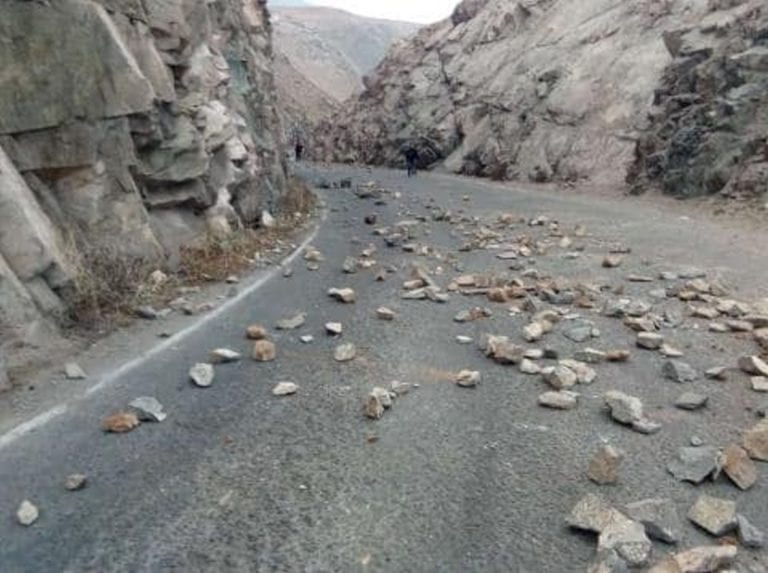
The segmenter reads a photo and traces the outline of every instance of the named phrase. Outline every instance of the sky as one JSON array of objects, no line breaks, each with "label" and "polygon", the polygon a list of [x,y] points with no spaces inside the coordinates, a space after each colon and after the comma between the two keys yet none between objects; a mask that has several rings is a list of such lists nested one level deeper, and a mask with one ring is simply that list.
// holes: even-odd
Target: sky
[{"label": "sky", "polygon": [[423,23],[431,23],[448,17],[459,0],[309,0],[312,4],[335,7],[365,16]]}]

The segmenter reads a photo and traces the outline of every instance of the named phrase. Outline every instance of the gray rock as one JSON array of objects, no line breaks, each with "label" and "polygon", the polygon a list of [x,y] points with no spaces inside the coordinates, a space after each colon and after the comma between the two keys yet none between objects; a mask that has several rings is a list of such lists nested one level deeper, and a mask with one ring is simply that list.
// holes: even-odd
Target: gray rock
[{"label": "gray rock", "polygon": [[69,491],[77,491],[85,488],[87,484],[87,476],[82,474],[72,474],[66,477],[64,484],[65,489]]},{"label": "gray rock", "polygon": [[724,568],[734,563],[738,552],[737,547],[730,545],[714,545],[697,547],[674,555],[671,568],[665,568],[657,571],[656,567],[648,573],[712,573],[721,571],[725,571]]},{"label": "gray rock", "polygon": [[463,370],[456,375],[456,384],[462,387],[469,388],[473,388],[477,386],[481,379],[481,373],[477,371]]},{"label": "gray rock", "polygon": [[352,360],[356,357],[357,351],[355,345],[351,343],[345,343],[337,346],[334,352],[334,359],[339,362],[347,362]]},{"label": "gray rock", "polygon": [[662,372],[665,377],[666,378],[679,383],[683,383],[695,381],[699,376],[695,369],[686,363],[678,360],[666,360],[662,367]]},{"label": "gray rock", "polygon": [[706,495],[701,495],[689,511],[688,518],[695,524],[714,536],[720,536],[730,532],[737,526],[736,509],[736,503],[731,501],[718,498]]},{"label": "gray rock", "polygon": [[694,392],[686,392],[678,397],[675,402],[675,407],[686,410],[697,410],[705,407],[709,399],[706,395]]},{"label": "gray rock", "polygon": [[326,331],[328,335],[333,336],[340,336],[343,331],[343,325],[338,322],[328,322],[325,326]]},{"label": "gray rock", "polygon": [[206,363],[199,363],[190,368],[189,376],[192,382],[199,387],[210,387],[213,383],[215,375],[213,365]]},{"label": "gray rock", "polygon": [[765,534],[750,522],[746,517],[739,513],[736,518],[737,522],[738,533],[739,539],[742,545],[749,548],[761,548],[765,546]]},{"label": "gray rock", "polygon": [[156,320],[159,318],[159,314],[157,310],[151,306],[145,305],[137,308],[135,312],[138,317],[148,320]]},{"label": "gray rock", "polygon": [[664,337],[659,334],[651,332],[640,332],[637,336],[636,343],[638,347],[649,350],[656,350],[660,349],[664,342]]},{"label": "gray rock", "polygon": [[591,322],[585,321],[579,321],[563,331],[563,336],[576,343],[582,343],[592,338],[592,331],[594,326]]},{"label": "gray rock", "polygon": [[353,257],[347,257],[344,261],[342,267],[343,272],[350,274],[355,274],[358,270],[359,263],[357,259]]},{"label": "gray rock", "polygon": [[33,503],[28,500],[23,500],[16,513],[18,523],[24,526],[30,526],[38,520],[39,516],[39,510]]},{"label": "gray rock", "polygon": [[87,376],[83,369],[76,363],[72,362],[65,364],[64,370],[65,376],[68,380],[78,380],[87,378]]},{"label": "gray rock", "polygon": [[636,521],[642,523],[650,537],[671,544],[677,543],[681,535],[682,525],[672,499],[648,499],[628,504],[625,509],[627,516]]},{"label": "gray rock", "polygon": [[598,553],[610,550],[616,551],[621,558],[632,567],[638,567],[643,565],[649,560],[652,544],[645,532],[644,526],[637,522],[625,518],[612,521],[600,532],[598,539]]},{"label": "gray rock", "polygon": [[699,484],[714,473],[718,467],[718,449],[712,446],[692,447],[687,446],[679,448],[676,458],[667,465],[668,472],[679,480]]},{"label": "gray rock", "polygon": [[632,422],[631,426],[633,430],[639,433],[648,435],[657,433],[662,427],[660,423],[654,421],[647,418],[643,418],[643,419]]},{"label": "gray rock", "polygon": [[295,394],[298,390],[298,386],[292,382],[279,382],[272,390],[273,395],[281,397]]},{"label": "gray rock", "polygon": [[754,355],[750,356],[745,356],[740,358],[738,362],[739,368],[746,373],[752,375],[768,377],[768,364],[759,357]]},{"label": "gray rock", "polygon": [[545,392],[538,397],[538,404],[545,407],[562,410],[570,410],[575,408],[578,403],[579,393],[568,391],[558,391],[556,392]]},{"label": "gray rock", "polygon": [[210,354],[210,362],[214,364],[230,363],[238,361],[242,358],[241,354],[233,350],[226,348],[220,348],[213,350]]},{"label": "gray rock", "polygon": [[299,328],[306,323],[306,313],[297,313],[296,315],[283,319],[279,320],[276,324],[276,328],[279,330],[294,330]]},{"label": "gray rock", "polygon": [[566,390],[576,385],[578,381],[578,377],[574,371],[562,365],[558,365],[543,370],[542,373],[544,380],[551,386],[557,390]]},{"label": "gray rock", "polygon": [[610,505],[610,503],[601,496],[593,494],[587,494],[578,501],[566,519],[566,523],[573,528],[596,533],[600,533],[614,521],[625,521],[626,517],[619,511]]},{"label": "gray rock", "polygon": [[604,400],[610,411],[610,414],[613,419],[621,423],[630,425],[644,418],[642,401],[635,397],[616,391],[609,391],[604,396]]},{"label": "gray rock", "polygon": [[384,388],[378,387],[374,387],[371,393],[377,397],[384,408],[387,409],[391,408],[393,402],[393,398],[394,394],[388,390]]},{"label": "gray rock", "polygon": [[157,399],[153,397],[138,397],[130,402],[129,406],[136,414],[140,421],[157,422],[161,422],[167,418],[167,414],[163,411],[163,407]]}]

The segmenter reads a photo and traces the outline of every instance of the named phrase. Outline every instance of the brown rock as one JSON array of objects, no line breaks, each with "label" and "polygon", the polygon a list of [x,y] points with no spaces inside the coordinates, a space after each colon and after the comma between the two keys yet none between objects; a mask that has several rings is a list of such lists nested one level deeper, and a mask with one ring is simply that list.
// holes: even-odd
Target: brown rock
[{"label": "brown rock", "polygon": [[587,472],[587,476],[591,480],[599,485],[604,485],[615,484],[618,479],[618,470],[621,462],[624,456],[624,453],[610,445],[602,445],[595,453],[589,465]]},{"label": "brown rock", "polygon": [[255,324],[248,327],[246,331],[246,335],[248,339],[255,340],[261,340],[267,338],[267,331],[265,327],[259,324]]},{"label": "brown rock", "polygon": [[755,330],[753,334],[754,339],[759,346],[760,346],[763,351],[768,351],[768,328],[760,328],[762,329]]},{"label": "brown rock", "polygon": [[379,420],[384,414],[384,407],[378,395],[374,393],[370,393],[365,400],[363,412],[366,417],[373,420]]},{"label": "brown rock", "polygon": [[742,490],[746,490],[753,486],[758,477],[756,465],[750,458],[747,452],[742,448],[735,444],[731,444],[723,451],[721,462],[723,470],[728,477]]},{"label": "brown rock", "polygon": [[610,350],[605,353],[606,359],[609,362],[624,362],[628,361],[631,356],[630,352],[626,350]]},{"label": "brown rock", "polygon": [[140,422],[136,414],[132,412],[120,412],[108,416],[102,420],[102,429],[107,432],[116,433],[126,433],[131,431],[140,425]]},{"label": "brown rock", "polygon": [[276,356],[276,348],[273,342],[266,340],[257,340],[254,345],[252,355],[253,360],[260,362],[266,362],[275,360]]},{"label": "brown rock", "polygon": [[605,268],[614,268],[618,267],[623,263],[624,257],[618,254],[609,254],[603,259],[602,266]]},{"label": "brown rock", "polygon": [[751,428],[745,431],[742,435],[742,445],[752,459],[763,461],[768,461],[768,418],[763,420]]},{"label": "brown rock", "polygon": [[502,303],[507,302],[507,294],[504,288],[492,288],[488,290],[487,295],[488,300],[492,302]]}]

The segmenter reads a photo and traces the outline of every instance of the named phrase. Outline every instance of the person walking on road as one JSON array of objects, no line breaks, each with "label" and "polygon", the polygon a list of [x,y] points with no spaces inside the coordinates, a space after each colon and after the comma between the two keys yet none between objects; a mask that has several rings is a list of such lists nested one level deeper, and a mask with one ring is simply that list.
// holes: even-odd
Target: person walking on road
[{"label": "person walking on road", "polygon": [[413,145],[409,145],[403,149],[403,153],[405,157],[406,163],[407,173],[408,177],[415,176],[417,173],[417,165],[419,157],[418,152]]}]

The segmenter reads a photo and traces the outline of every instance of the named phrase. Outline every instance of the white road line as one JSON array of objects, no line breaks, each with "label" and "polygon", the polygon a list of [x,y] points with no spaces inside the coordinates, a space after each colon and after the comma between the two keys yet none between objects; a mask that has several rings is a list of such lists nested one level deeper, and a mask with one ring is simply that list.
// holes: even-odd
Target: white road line
[{"label": "white road line", "polygon": [[[308,237],[287,257],[275,268],[249,285],[241,292],[197,321],[156,346],[139,357],[129,361],[102,377],[99,382],[86,390],[80,398],[91,395],[105,388],[127,373],[145,363],[162,352],[181,342],[186,338],[226,312],[259,289],[278,274],[284,266],[293,262],[314,240],[327,217],[327,211],[323,210],[318,223]],[[20,424],[0,436],[0,450],[9,445],[32,430],[39,428],[66,412],[68,408],[66,404],[61,404],[25,422]]]}]

